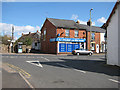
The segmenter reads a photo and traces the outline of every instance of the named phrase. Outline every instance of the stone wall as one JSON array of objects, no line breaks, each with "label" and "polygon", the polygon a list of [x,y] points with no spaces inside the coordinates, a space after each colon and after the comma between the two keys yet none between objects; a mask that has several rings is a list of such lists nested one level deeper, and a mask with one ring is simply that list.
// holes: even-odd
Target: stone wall
[{"label": "stone wall", "polygon": [[[8,53],[8,45],[0,44],[0,53]],[[11,49],[10,51],[11,48],[9,48],[9,52],[11,52]]]},{"label": "stone wall", "polygon": [[24,54],[26,52],[26,48],[30,50],[31,50],[31,46],[22,45],[22,49]]},{"label": "stone wall", "polygon": [[[9,47],[9,52],[8,49],[8,45],[0,44],[0,53],[11,53],[11,47]],[[22,45],[23,53],[27,52],[26,51],[26,47],[27,48],[31,50],[31,46]]]}]

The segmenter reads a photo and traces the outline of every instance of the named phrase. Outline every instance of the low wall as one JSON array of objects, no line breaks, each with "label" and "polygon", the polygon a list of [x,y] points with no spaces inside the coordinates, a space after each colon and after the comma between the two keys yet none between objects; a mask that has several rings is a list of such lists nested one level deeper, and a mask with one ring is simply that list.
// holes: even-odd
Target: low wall
[{"label": "low wall", "polygon": [[[10,45],[8,49],[8,45],[0,44],[0,53],[11,53],[11,48]],[[22,45],[22,49],[24,54],[26,52],[26,48],[31,50],[31,46]]]},{"label": "low wall", "polygon": [[0,53],[7,53],[11,52],[11,48],[8,48],[8,45],[0,44]]}]

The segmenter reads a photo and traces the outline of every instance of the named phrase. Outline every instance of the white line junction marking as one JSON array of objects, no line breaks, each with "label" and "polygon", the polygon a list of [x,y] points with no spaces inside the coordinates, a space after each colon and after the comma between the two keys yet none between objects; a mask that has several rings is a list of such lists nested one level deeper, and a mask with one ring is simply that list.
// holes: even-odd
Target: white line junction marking
[{"label": "white line junction marking", "polygon": [[120,83],[119,81],[112,79],[108,79],[111,81],[118,83]]},{"label": "white line junction marking", "polygon": [[[57,63],[57,64],[67,68],[71,68],[71,67],[67,66],[63,64]],[[82,70],[74,69],[72,68],[72,69],[79,72],[86,73],[86,72]],[[50,61],[50,60],[44,57],[40,57],[48,61]],[[31,63],[34,62],[36,61],[33,61],[29,62],[31,61],[26,61],[32,64],[33,64],[35,63]],[[39,62],[39,63],[42,67],[44,66],[42,66],[39,61],[36,62]],[[36,65],[37,64],[35,64],[35,65]]]},{"label": "white line junction marking", "polygon": [[40,57],[48,61],[50,61],[50,60],[44,57]]},{"label": "white line junction marking", "polygon": [[72,68],[68,66],[58,63],[57,64],[67,68],[70,68],[76,71],[82,72],[83,73],[87,73],[85,71]]},{"label": "white line junction marking", "polygon": [[[42,68],[44,67],[40,64],[40,61],[26,61],[27,62],[31,64],[35,65],[39,67],[43,67]],[[34,63],[36,62],[37,64]]]}]

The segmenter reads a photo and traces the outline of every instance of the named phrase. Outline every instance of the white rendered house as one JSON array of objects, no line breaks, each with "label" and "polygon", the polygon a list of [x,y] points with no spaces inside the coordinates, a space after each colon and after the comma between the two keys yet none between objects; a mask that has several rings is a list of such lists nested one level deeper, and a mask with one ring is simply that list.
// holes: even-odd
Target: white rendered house
[{"label": "white rendered house", "polygon": [[111,65],[115,65],[120,66],[120,1],[117,1],[108,19],[105,25],[105,26],[107,30],[107,64]]}]

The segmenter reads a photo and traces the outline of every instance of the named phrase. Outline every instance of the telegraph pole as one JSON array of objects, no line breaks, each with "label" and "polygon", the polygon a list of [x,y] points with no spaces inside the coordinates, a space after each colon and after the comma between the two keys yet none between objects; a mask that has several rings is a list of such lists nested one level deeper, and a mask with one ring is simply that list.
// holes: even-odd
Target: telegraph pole
[{"label": "telegraph pole", "polygon": [[11,53],[13,53],[13,46],[14,34],[14,26],[12,26],[12,41],[11,39],[12,44],[11,49]]},{"label": "telegraph pole", "polygon": [[91,46],[92,46],[91,43],[91,23],[92,25],[91,16],[91,12],[93,9],[94,8],[90,9],[90,50],[90,52],[92,47]]}]

